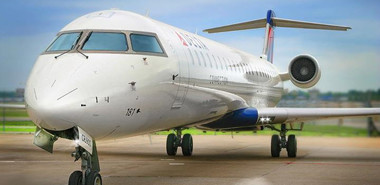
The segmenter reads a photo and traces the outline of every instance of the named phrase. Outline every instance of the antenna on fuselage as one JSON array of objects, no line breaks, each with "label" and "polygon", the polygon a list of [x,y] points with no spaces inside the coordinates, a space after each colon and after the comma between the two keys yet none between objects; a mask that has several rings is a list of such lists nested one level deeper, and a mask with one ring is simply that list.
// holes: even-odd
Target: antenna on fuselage
[{"label": "antenna on fuselage", "polygon": [[150,11],[151,10],[147,9],[145,15],[147,17],[149,17]]}]

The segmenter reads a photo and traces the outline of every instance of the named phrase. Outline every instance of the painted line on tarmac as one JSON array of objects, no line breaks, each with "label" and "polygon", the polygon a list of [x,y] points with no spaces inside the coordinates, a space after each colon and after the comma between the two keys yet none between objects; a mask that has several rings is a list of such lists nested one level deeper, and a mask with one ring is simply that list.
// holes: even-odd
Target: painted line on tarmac
[{"label": "painted line on tarmac", "polygon": [[373,162],[370,163],[372,164],[355,163],[342,163],[336,162],[338,163],[330,162],[299,162],[293,161],[295,162],[287,162],[284,164],[295,165],[299,164],[312,165],[335,165],[352,166],[380,166],[380,163],[373,164]]},{"label": "painted line on tarmac", "polygon": [[[380,163],[373,163],[369,164],[361,163],[348,163],[320,162],[299,162],[296,161],[292,162],[283,162],[284,164],[291,165],[326,165],[345,166],[380,166]],[[27,161],[23,160],[21,161],[7,160],[3,160],[5,161],[0,161],[0,163],[50,163],[73,163],[73,161],[43,161],[39,160],[33,161]],[[101,161],[101,163],[137,163],[152,162],[156,162],[154,161],[140,161],[138,160],[134,161],[127,160],[123,161]],[[181,166],[185,165],[185,163],[177,162],[170,162],[172,163],[167,163],[171,166]],[[161,161],[174,161],[174,159],[161,159]],[[191,163],[196,163],[200,162],[204,163],[204,161],[188,161]],[[277,164],[282,162],[271,162],[274,164],[278,163]]]},{"label": "painted line on tarmac", "polygon": [[68,162],[73,163],[73,161],[0,161],[0,163],[28,163],[32,162],[41,163],[70,163]]}]

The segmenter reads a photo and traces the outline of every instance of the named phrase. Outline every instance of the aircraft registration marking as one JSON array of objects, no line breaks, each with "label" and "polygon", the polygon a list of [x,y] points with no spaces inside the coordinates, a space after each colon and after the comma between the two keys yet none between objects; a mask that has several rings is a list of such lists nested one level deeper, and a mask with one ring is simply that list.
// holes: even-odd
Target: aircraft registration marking
[{"label": "aircraft registration marking", "polygon": [[132,116],[141,112],[140,108],[128,108],[126,112],[126,116]]}]

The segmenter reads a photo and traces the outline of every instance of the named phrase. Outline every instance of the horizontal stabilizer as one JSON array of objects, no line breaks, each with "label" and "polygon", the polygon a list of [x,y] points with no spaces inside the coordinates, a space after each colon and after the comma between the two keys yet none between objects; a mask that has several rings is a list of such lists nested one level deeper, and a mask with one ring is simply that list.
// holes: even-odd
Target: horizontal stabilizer
[{"label": "horizontal stabilizer", "polygon": [[224,26],[214,28],[203,30],[203,32],[212,33],[224,32],[242,30],[260,28],[264,28],[266,25],[266,19],[259,19],[257,20],[256,20],[240,23]]},{"label": "horizontal stabilizer", "polygon": [[351,29],[351,27],[335,25],[325,24],[309,22],[300,21],[287,19],[283,19],[274,17],[272,19],[275,27],[281,27],[297,28],[314,29],[333,30],[343,31],[347,31],[349,29]]},{"label": "horizontal stabilizer", "polygon": [[[278,17],[272,17],[271,20],[273,21],[273,25],[276,27],[300,28],[309,29],[316,29],[331,30],[346,31],[352,28],[345,26],[334,25],[308,22],[295,20],[276,18]],[[267,19],[263,18],[265,19],[261,19],[240,23],[218,27],[204,30],[204,32],[211,33],[225,32],[232,31],[244,30],[249,29],[264,28],[266,27]]]}]

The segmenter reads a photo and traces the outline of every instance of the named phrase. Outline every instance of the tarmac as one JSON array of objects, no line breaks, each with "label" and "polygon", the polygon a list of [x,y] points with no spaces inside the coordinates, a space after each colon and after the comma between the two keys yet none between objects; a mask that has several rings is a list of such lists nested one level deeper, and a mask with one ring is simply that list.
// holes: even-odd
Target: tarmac
[{"label": "tarmac", "polygon": [[[320,184],[327,185],[331,184],[360,185],[380,184],[380,138],[344,138],[322,137],[297,137],[298,145],[298,158],[288,158],[284,149],[279,159],[270,157],[270,136],[244,136],[236,135],[232,137],[228,135],[219,136],[193,136],[194,144],[193,157],[184,157],[179,149],[176,157],[167,157],[165,148],[166,136],[153,135],[150,137],[146,135],[123,139],[104,141],[99,141],[97,144],[103,181],[104,185],[127,185],[131,184],[144,185],[158,184],[163,185],[175,185],[179,184],[194,185],[261,184],[265,185],[284,184],[294,185],[303,184]],[[0,185],[22,185],[26,184],[37,185],[67,184],[69,175],[74,171],[80,169],[80,161],[74,162],[70,154],[74,149],[74,142],[60,138],[55,144],[53,155],[33,145],[33,135],[27,134],[0,134]]]}]

